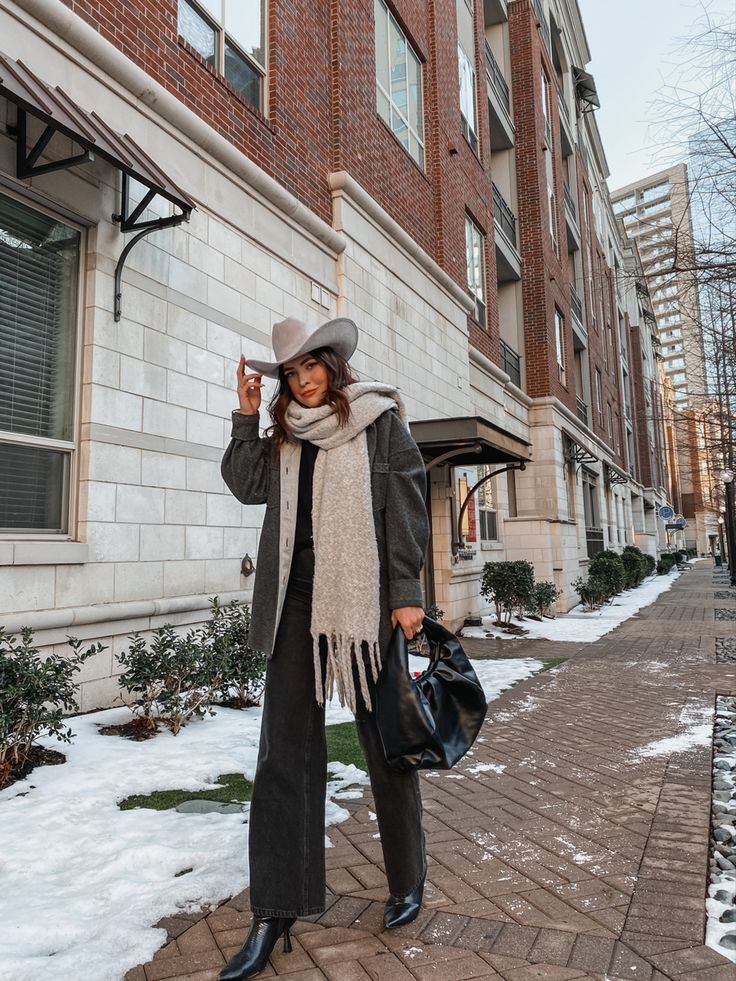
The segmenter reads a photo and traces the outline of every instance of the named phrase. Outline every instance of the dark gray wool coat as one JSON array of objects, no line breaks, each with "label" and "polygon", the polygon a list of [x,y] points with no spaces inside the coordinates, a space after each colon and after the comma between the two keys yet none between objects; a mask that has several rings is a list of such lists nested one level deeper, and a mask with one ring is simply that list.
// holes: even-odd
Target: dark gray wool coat
[{"label": "dark gray wool coat", "polygon": [[[269,437],[259,437],[259,415],[243,415],[236,410],[233,414],[232,439],[224,454],[221,469],[223,479],[236,498],[244,504],[267,504],[259,543],[251,615],[250,646],[271,656],[283,604],[292,556],[297,510],[299,460],[302,446],[298,440],[275,450]],[[396,410],[388,410],[366,429],[371,475],[371,489],[380,571],[380,604],[379,647],[384,653],[392,633],[391,610],[407,606],[423,606],[419,577],[428,543],[429,527],[425,501],[426,475],[420,452],[407,427]]]}]

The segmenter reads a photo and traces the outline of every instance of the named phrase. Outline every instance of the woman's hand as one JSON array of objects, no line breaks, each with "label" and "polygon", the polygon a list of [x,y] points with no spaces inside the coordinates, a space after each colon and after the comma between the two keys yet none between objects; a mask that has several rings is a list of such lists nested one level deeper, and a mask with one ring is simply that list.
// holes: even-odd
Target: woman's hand
[{"label": "woman's hand", "polygon": [[391,614],[392,626],[394,627],[399,623],[407,639],[410,640],[421,630],[424,618],[424,610],[420,607],[404,607],[393,610]]},{"label": "woman's hand", "polygon": [[258,414],[261,402],[262,375],[258,374],[245,374],[245,367],[247,363],[245,357],[241,354],[240,360],[237,370],[237,391],[241,413],[247,415]]}]

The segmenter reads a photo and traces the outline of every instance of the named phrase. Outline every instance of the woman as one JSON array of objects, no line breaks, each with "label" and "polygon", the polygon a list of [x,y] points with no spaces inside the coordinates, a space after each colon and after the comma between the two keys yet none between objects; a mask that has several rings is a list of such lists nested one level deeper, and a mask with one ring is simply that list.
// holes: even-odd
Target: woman
[{"label": "woman", "polygon": [[[274,363],[241,360],[237,372],[240,409],[233,413],[232,439],[222,462],[223,479],[243,504],[267,504],[259,547],[249,643],[268,655],[261,738],[249,818],[252,927],[245,944],[220,974],[221,981],[239,981],[262,971],[277,940],[284,935],[284,950],[290,950],[289,929],[297,917],[323,912],[325,896],[324,837],[326,774],[324,703],[335,692],[352,709],[369,770],[390,893],[384,918],[387,929],[411,922],[420,910],[426,869],[418,774],[394,772],[386,764],[372,711],[374,685],[393,627],[398,623],[410,640],[421,628],[423,612],[419,577],[428,541],[424,463],[406,425],[401,397],[391,386],[355,380],[347,363],[357,346],[358,330],[353,321],[341,317],[316,328],[291,318],[273,326]],[[258,437],[262,375],[279,379],[270,407],[271,435]]]}]

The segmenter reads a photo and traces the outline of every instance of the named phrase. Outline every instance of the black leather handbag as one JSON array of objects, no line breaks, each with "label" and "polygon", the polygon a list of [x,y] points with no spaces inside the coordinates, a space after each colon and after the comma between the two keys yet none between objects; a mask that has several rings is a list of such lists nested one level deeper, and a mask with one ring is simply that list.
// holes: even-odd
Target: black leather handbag
[{"label": "black leather handbag", "polygon": [[487,699],[475,672],[455,635],[433,620],[425,616],[423,632],[430,649],[430,665],[416,680],[411,676],[408,663],[409,644],[400,626],[396,626],[390,642],[386,658],[376,683],[374,709],[378,729],[388,765],[398,770],[429,769],[449,769],[470,749],[478,734],[487,712]]}]

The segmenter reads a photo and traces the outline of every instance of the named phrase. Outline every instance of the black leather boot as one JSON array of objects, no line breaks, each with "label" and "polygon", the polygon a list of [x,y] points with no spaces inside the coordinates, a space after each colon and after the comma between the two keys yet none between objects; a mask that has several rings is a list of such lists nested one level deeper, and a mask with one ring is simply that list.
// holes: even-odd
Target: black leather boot
[{"label": "black leather boot", "polygon": [[384,924],[387,929],[397,928],[415,920],[420,911],[423,894],[424,882],[423,880],[417,888],[405,897],[397,897],[390,895],[384,909]]},{"label": "black leather boot", "polygon": [[295,918],[270,917],[264,918],[254,917],[249,935],[244,945],[219,974],[220,981],[238,981],[255,976],[264,969],[279,937],[284,936],[283,952],[291,952],[290,929],[294,922]]}]

